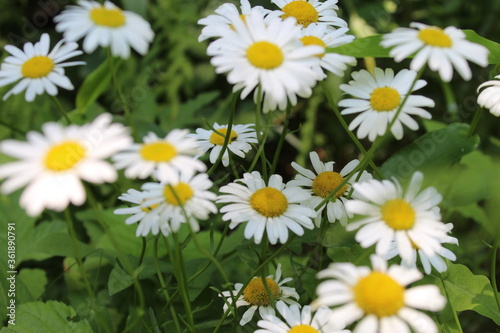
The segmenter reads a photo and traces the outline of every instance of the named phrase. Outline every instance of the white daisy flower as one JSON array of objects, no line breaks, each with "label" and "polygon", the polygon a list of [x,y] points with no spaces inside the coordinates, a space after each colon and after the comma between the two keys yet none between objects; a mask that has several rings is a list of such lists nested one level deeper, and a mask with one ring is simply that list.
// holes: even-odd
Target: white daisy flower
[{"label": "white daisy flower", "polygon": [[206,52],[212,56],[211,62],[216,68],[217,73],[229,72],[227,78],[228,82],[235,85],[232,91],[238,91],[242,88],[241,99],[245,98],[251,91],[255,90],[254,100],[258,98],[256,86],[260,86],[264,99],[263,112],[279,109],[284,110],[289,102],[294,106],[297,102],[297,96],[308,97],[312,94],[312,90],[318,79],[312,68],[319,62],[319,58],[314,55],[324,52],[324,48],[316,45],[304,46],[299,39],[300,27],[295,25],[295,21],[292,17],[285,20],[277,18],[266,23],[263,14],[257,11],[252,11],[246,18],[244,23],[239,17],[232,20],[233,29],[228,30],[224,36],[211,43],[217,43],[217,47],[209,48]]},{"label": "white daisy flower", "polygon": [[[311,199],[306,202],[307,206],[313,208],[317,207],[334,189],[344,181],[344,177],[348,176],[359,164],[359,160],[354,160],[348,163],[339,173],[334,171],[334,162],[329,162],[325,163],[321,162],[317,153],[313,151],[309,154],[312,165],[314,169],[314,172],[301,166],[294,162],[290,165],[298,172],[294,180],[290,181],[287,185],[305,187],[312,194]],[[359,172],[356,172],[345,185],[340,188],[327,203],[322,205],[317,211],[315,222],[316,227],[320,227],[323,210],[326,208],[328,222],[332,223],[338,220],[344,227],[347,223],[348,218],[352,218],[353,214],[346,211],[345,207],[353,182],[360,182],[373,178],[370,174],[364,170],[358,180]],[[352,196],[355,197],[355,191],[353,191]]]},{"label": "white daisy flower", "polygon": [[483,107],[489,109],[490,113],[498,117],[500,116],[500,75],[496,75],[495,80],[486,81],[478,87],[478,91],[483,88],[488,87],[483,90],[480,93],[477,100],[478,104]]},{"label": "white daisy flower", "polygon": [[320,283],[316,290],[318,297],[312,304],[313,308],[325,305],[338,307],[334,308],[330,317],[332,321],[341,320],[348,325],[361,319],[353,332],[372,332],[383,333],[406,332],[414,331],[420,333],[438,333],[437,325],[428,315],[418,310],[431,311],[439,311],[443,309],[446,303],[446,299],[435,285],[420,285],[415,287],[405,288],[410,284],[422,279],[423,275],[418,270],[395,265],[388,267],[386,261],[375,255],[371,255],[371,262],[373,269],[366,267],[357,267],[351,263],[333,263],[326,269],[318,273],[317,277],[321,279],[329,278],[329,280]]},{"label": "white daisy flower", "polygon": [[[270,297],[264,285],[262,277],[256,276],[247,284],[239,298],[235,302],[236,308],[244,306],[250,307],[245,311],[239,324],[243,326],[251,321],[257,309],[261,317],[275,314]],[[283,301],[289,304],[298,304],[296,301],[300,298],[295,289],[295,288],[283,286],[287,282],[292,281],[292,278],[285,278],[281,280],[281,264],[278,264],[275,278],[271,275],[265,278],[268,287],[273,297],[274,301]],[[244,285],[236,282],[234,290],[221,292],[220,296],[224,297],[224,303],[223,311],[226,312],[229,305],[233,303],[233,299],[231,295],[235,296],[240,292]]]},{"label": "white daisy flower", "polygon": [[418,71],[427,63],[432,71],[438,71],[440,76],[443,81],[448,82],[453,78],[453,66],[464,80],[470,80],[472,76],[470,68],[466,61],[468,60],[486,68],[488,64],[488,58],[489,50],[485,47],[479,44],[467,41],[463,31],[452,26],[443,29],[436,27],[414,22],[409,26],[417,29],[407,28],[397,28],[390,33],[384,35],[381,44],[384,47],[394,47],[389,54],[393,57],[396,62],[400,62],[414,53],[414,57],[410,64],[410,69]]},{"label": "white daisy flower", "polygon": [[247,222],[244,234],[246,239],[254,238],[256,244],[260,244],[265,230],[270,244],[285,243],[288,238],[288,229],[299,236],[304,234],[303,228],[313,229],[314,225],[310,218],[316,217],[316,212],[310,208],[300,205],[300,203],[309,199],[309,193],[301,188],[284,185],[281,175],[273,174],[270,178],[267,186],[258,171],[243,174],[243,178],[220,188],[220,193],[227,193],[218,197],[217,203],[227,203],[219,211],[225,214],[221,217],[224,221],[231,220],[229,228],[234,229],[238,224]]},{"label": "white daisy flower", "polygon": [[159,206],[158,204],[148,207],[144,207],[144,203],[147,193],[143,191],[138,191],[134,189],[130,189],[117,198],[128,203],[136,204],[136,206],[116,209],[113,214],[120,215],[133,215],[124,220],[127,225],[139,222],[136,232],[136,237],[145,236],[149,235],[150,230],[153,235],[159,234],[160,227],[158,211],[153,209]]},{"label": "white daisy flower", "polygon": [[124,11],[119,8],[110,1],[105,1],[104,4],[94,1],[78,0],[78,6],[71,5],[60,14],[53,19],[56,24],[56,30],[63,33],[64,39],[74,42],[84,37],[83,46],[83,50],[87,53],[92,53],[98,46],[107,47],[109,46],[112,54],[127,59],[130,55],[130,46],[141,55],[147,54],[149,46],[153,39],[154,35],[149,23],[140,16],[130,11]]},{"label": "white daisy flower", "polygon": [[195,139],[188,136],[189,130],[174,129],[168,133],[165,138],[159,138],[155,133],[149,132],[143,139],[143,143],[130,146],[127,150],[114,155],[112,158],[117,169],[125,169],[125,176],[128,178],[135,178],[144,179],[152,175],[160,181],[171,181],[177,178],[177,172],[184,172],[191,174],[197,171],[202,172],[206,171],[206,165],[202,162],[192,157],[199,153],[199,146]]},{"label": "white daisy flower", "polygon": [[[140,207],[144,209],[151,209],[151,217],[149,220],[149,225],[139,226],[141,235],[144,236],[150,232],[155,236],[160,231],[166,236],[173,232],[177,232],[182,224],[188,222],[192,231],[197,232],[200,228],[197,220],[204,220],[208,219],[210,213],[217,213],[217,208],[213,202],[216,198],[216,194],[210,191],[213,184],[205,173],[194,175],[192,173],[185,172],[181,173],[175,173],[175,177],[164,183],[146,183],[141,187],[144,192],[144,200]],[[189,217],[187,222],[184,213]]]},{"label": "white daisy flower", "polygon": [[448,227],[440,221],[441,217],[437,205],[441,202],[442,197],[433,186],[420,191],[424,175],[420,172],[415,172],[405,192],[396,179],[392,181],[386,180],[379,181],[374,179],[352,185],[357,192],[357,198],[349,201],[344,205],[348,212],[366,216],[365,218],[347,225],[346,230],[351,231],[359,229],[355,237],[362,247],[366,248],[376,244],[375,253],[385,257],[390,250],[391,244],[395,240],[400,257],[407,262],[411,262],[413,258],[413,244],[430,257],[441,248],[441,239],[447,237]]},{"label": "white daisy flower", "polygon": [[57,95],[58,91],[57,86],[61,87],[68,90],[73,90],[74,87],[68,78],[64,74],[64,67],[82,65],[86,63],[81,61],[67,62],[63,61],[82,54],[76,43],[66,43],[65,45],[63,40],[59,41],[49,53],[50,42],[50,38],[48,34],[44,33],[41,37],[40,41],[34,44],[30,43],[25,43],[22,50],[12,45],[6,45],[4,48],[11,56],[6,57],[0,68],[0,87],[5,86],[20,80],[13,88],[4,95],[3,100],[6,100],[11,94],[19,94],[26,89],[25,97],[26,101],[30,102],[34,100],[36,95],[40,95],[45,92],[52,96]]},{"label": "white daisy flower", "polygon": [[[223,165],[227,167],[229,164],[229,157],[228,150],[239,157],[244,158],[246,153],[250,151],[252,147],[249,143],[258,143],[255,129],[252,128],[255,124],[248,124],[244,125],[233,125],[231,131],[229,141],[226,149],[223,155],[222,160]],[[227,129],[228,125],[219,125],[218,123],[214,123],[213,127],[217,132],[200,128],[196,129],[196,134],[190,134],[189,136],[197,139],[199,145],[202,151],[201,155],[211,149],[210,157],[210,161],[213,165],[217,159],[222,149],[224,143],[225,135],[227,135]]]},{"label": "white daisy flower", "polygon": [[26,209],[28,215],[35,216],[39,214],[46,208],[58,211],[62,211],[71,203],[75,205],[81,205],[85,202],[86,194],[81,180],[99,184],[105,182],[114,182],[117,178],[117,171],[108,163],[103,160],[109,156],[129,146],[132,142],[128,128],[116,123],[112,124],[112,118],[110,114],[102,114],[91,123],[82,126],[72,125],[65,128],[54,122],[45,123],[42,127],[43,134],[31,130],[27,135],[28,142],[22,142],[15,140],[5,140],[0,143],[0,152],[21,160],[0,165],[0,178],[8,178],[1,186],[2,193],[7,194],[27,185],[20,198],[20,206]]},{"label": "white daisy flower", "polygon": [[337,323],[330,323],[330,317],[332,310],[325,306],[319,308],[313,316],[311,306],[304,306],[301,310],[298,304],[293,304],[288,306],[282,301],[277,301],[276,307],[281,316],[286,321],[283,321],[275,315],[270,314],[263,316],[263,320],[261,320],[257,323],[260,328],[253,333],[350,333],[350,330],[343,330],[344,326]]},{"label": "white daisy flower", "polygon": [[[448,267],[446,262],[443,258],[453,261],[456,260],[456,255],[448,249],[442,246],[436,249],[434,255],[428,255],[417,246],[412,243],[413,250],[411,259],[408,261],[402,259],[401,265],[412,268],[416,267],[417,257],[419,257],[425,273],[430,274],[433,266],[437,272],[441,273],[446,271]],[[388,260],[396,257],[399,253],[396,242],[393,242],[385,258]],[[447,235],[437,239],[442,244],[446,243],[458,245],[458,238]],[[448,223],[444,225],[448,234],[453,228],[453,223]]]},{"label": "white daisy flower", "polygon": [[[344,99],[339,102],[339,106],[345,108],[340,114],[345,115],[359,113],[349,125],[351,131],[358,127],[356,135],[360,139],[368,138],[372,142],[379,136],[383,136],[386,132],[388,126],[394,118],[405,96],[423,87],[427,84],[425,80],[417,80],[410,92],[410,88],[418,73],[414,71],[403,69],[394,76],[393,70],[389,68],[385,70],[375,68],[373,77],[367,70],[352,73],[353,80],[346,84],[340,85],[340,89],[356,98],[353,99]],[[403,124],[412,130],[417,130],[420,126],[410,115],[415,115],[429,120],[432,115],[421,107],[434,107],[434,101],[427,97],[410,95],[402,107],[397,119],[390,130],[396,139],[400,140],[403,136]]]},{"label": "white daisy flower", "polygon": [[[351,42],[355,39],[353,35],[345,35],[349,28],[341,28],[336,30],[330,29],[324,24],[313,23],[306,28],[302,29],[300,39],[304,45],[318,45],[324,47],[337,47]],[[331,72],[340,77],[342,77],[348,65],[354,66],[357,62],[355,57],[334,53],[325,52],[317,54],[321,61],[313,68],[320,79],[324,79],[327,75],[324,73],[323,69]]]},{"label": "white daisy flower", "polygon": [[[202,30],[198,40],[200,42],[207,39],[216,37],[217,38],[223,36],[228,29],[232,29],[231,21],[237,18],[242,18],[242,19],[252,11],[255,10],[261,11],[263,15],[268,15],[271,11],[260,6],[251,7],[249,0],[240,0],[240,10],[232,3],[225,3],[219,6],[215,11],[216,14],[210,15],[205,18],[199,20],[198,24],[206,26]],[[278,15],[274,15],[275,18]]]},{"label": "white daisy flower", "polygon": [[347,23],[338,16],[336,11],[340,8],[336,5],[339,0],[327,0],[323,2],[316,0],[270,0],[281,9],[282,18],[292,17],[296,18],[298,24],[305,28],[314,23],[320,23],[340,27],[347,27]]}]

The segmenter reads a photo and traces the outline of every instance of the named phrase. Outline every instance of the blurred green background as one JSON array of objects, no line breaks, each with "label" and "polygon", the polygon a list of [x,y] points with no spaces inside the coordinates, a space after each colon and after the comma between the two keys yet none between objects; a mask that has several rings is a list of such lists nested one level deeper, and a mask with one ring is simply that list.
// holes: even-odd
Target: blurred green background
[{"label": "blurred green background", "polygon": [[[124,0],[113,2],[122,8],[138,13],[151,23],[156,35],[149,52],[144,58],[136,54],[120,64],[119,78],[140,137],[152,130],[161,135],[174,128],[187,128],[206,127],[204,122],[226,124],[232,87],[227,83],[224,75],[216,75],[205,52],[209,41],[199,43],[197,39],[201,29],[196,21],[209,15],[224,1],[216,0]],[[406,26],[415,21],[442,27],[453,25],[463,29],[470,29],[487,38],[500,43],[500,1],[430,0],[377,0],[346,0],[339,3],[339,16],[348,22],[352,34],[360,37],[389,32],[397,26]],[[315,149],[325,161],[336,160],[339,169],[349,161],[360,156],[355,145],[350,141],[329,107],[319,86],[309,100],[302,100],[293,108],[290,125],[293,134],[289,136],[280,159],[278,172],[287,180],[293,177],[292,160],[306,166],[308,153]],[[437,129],[454,122],[470,123],[476,110],[477,87],[483,82],[500,73],[500,68],[492,66],[483,69],[471,63],[473,79],[465,83],[455,71],[451,84],[442,83],[436,74],[428,71],[422,76],[429,84],[417,93],[433,98],[437,106],[431,110],[434,120],[423,122],[420,131],[406,131],[402,141],[387,140],[376,155],[375,162],[380,165],[395,153],[429,130]],[[50,33],[52,46],[62,37],[55,30],[51,19],[66,6],[77,2],[65,0],[0,0],[0,48],[8,44],[20,47],[26,42],[37,42],[42,33]],[[478,127],[480,152],[466,159],[457,167],[460,177],[471,177],[462,182],[458,181],[459,186],[454,193],[479,193],[471,199],[476,208],[493,204],[488,200],[492,190],[491,178],[499,164],[490,161],[500,156],[500,128],[498,119],[484,111]],[[59,120],[60,116],[52,100],[46,95],[38,96],[34,103],[26,103],[23,93],[0,102],[0,140],[11,138],[22,140],[28,130],[39,130],[43,122]],[[473,208],[463,209],[461,214],[445,207],[442,212],[446,219],[455,223],[454,235],[460,239],[460,247],[454,248],[460,263],[464,264],[476,274],[489,274],[489,251],[483,242],[491,243],[491,235],[487,229],[479,227]],[[78,57],[88,65],[66,69],[75,87],[75,91],[60,90],[59,97],[66,109],[72,111],[72,118],[77,123],[87,122],[102,112],[112,112],[118,121],[123,121],[123,112],[114,88],[110,85],[84,113],[75,110],[78,89],[84,81],[107,57],[99,48],[95,53]],[[465,311],[460,317],[466,332],[494,332],[496,325],[487,319],[477,321],[477,314]],[[391,59],[371,59],[358,59],[358,64],[352,70],[377,67],[400,69],[407,68],[409,60],[397,64]],[[250,98],[237,104],[235,123],[254,123],[255,106]],[[337,100],[341,99],[340,84],[349,80],[350,75],[348,71],[342,79],[331,74],[327,80],[327,85]],[[39,267],[61,273],[60,260],[43,262],[28,262],[25,267]],[[273,127],[266,149],[272,157],[279,134]],[[108,196],[109,188],[101,190],[104,205],[112,208],[116,203],[116,198]],[[278,129],[284,119],[284,115],[276,112],[271,122]],[[269,1],[249,1],[270,9],[278,9]],[[119,186],[124,193],[132,182],[122,179]],[[221,168],[213,177],[215,181],[227,173]],[[448,188],[444,182],[434,178],[437,187]],[[0,87],[0,95],[4,95],[11,87]],[[48,294],[60,296],[57,290],[49,290]],[[0,156],[0,163],[10,160],[5,156]],[[7,56],[6,51],[1,51],[0,60]],[[457,180],[448,175],[447,183]],[[366,148],[370,142],[363,141]]]}]

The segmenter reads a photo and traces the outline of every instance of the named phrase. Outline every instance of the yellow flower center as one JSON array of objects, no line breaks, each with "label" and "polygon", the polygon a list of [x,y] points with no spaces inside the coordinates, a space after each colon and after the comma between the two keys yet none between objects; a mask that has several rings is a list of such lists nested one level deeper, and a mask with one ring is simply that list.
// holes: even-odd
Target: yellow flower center
[{"label": "yellow flower center", "polygon": [[404,305],[404,288],[392,278],[386,274],[378,272],[371,272],[368,276],[361,278],[353,288],[354,295],[354,299],[358,306],[367,314],[373,314],[380,318],[395,315]]},{"label": "yellow flower center", "polygon": [[[344,179],[339,173],[331,171],[325,171],[316,176],[313,181],[312,188],[312,192],[317,196],[324,198],[328,196],[337,186],[339,186]],[[344,194],[347,190],[348,186],[349,185],[345,184],[335,193],[334,198],[338,198]]]},{"label": "yellow flower center", "polygon": [[287,209],[288,205],[288,201],[284,194],[280,191],[274,188],[270,187],[266,187],[256,191],[252,195],[249,202],[252,208],[260,214],[267,217],[276,217],[282,215]]},{"label": "yellow flower center", "polygon": [[176,148],[167,142],[163,142],[159,141],[161,142],[156,142],[143,145],[140,151],[141,157],[145,160],[156,162],[166,162],[174,158],[177,154]]},{"label": "yellow flower center", "polygon": [[409,203],[402,199],[394,199],[388,201],[381,207],[382,219],[388,226],[395,230],[407,230],[412,228],[415,222],[415,211]]},{"label": "yellow flower center", "polygon": [[295,17],[298,24],[301,24],[305,29],[309,24],[313,23],[318,22],[319,15],[317,10],[310,3],[303,0],[297,0],[289,3],[282,8],[283,13],[282,18],[284,19],[288,17]]},{"label": "yellow flower center", "polygon": [[91,19],[95,24],[112,28],[116,28],[124,25],[126,20],[125,16],[120,9],[116,8],[110,9],[103,6],[91,9],[89,14]]},{"label": "yellow flower center", "polygon": [[303,325],[298,325],[291,328],[288,332],[289,333],[318,333],[320,332],[309,325],[301,324]]},{"label": "yellow flower center", "polygon": [[[315,36],[305,36],[300,39],[304,46],[313,45],[317,45],[326,48],[326,45],[323,40]],[[322,57],[326,54],[324,53],[319,53],[321,54],[317,54],[316,56],[321,58]]]},{"label": "yellow flower center", "polygon": [[68,141],[51,147],[45,156],[44,164],[47,169],[58,172],[68,170],[74,167],[80,160],[84,158],[86,150],[79,142]]},{"label": "yellow flower center", "polygon": [[389,111],[393,110],[400,105],[401,97],[398,91],[392,88],[385,86],[387,87],[383,87],[374,89],[370,97],[370,102],[373,109],[379,112]]},{"label": "yellow flower center", "polygon": [[154,204],[148,207],[141,207],[141,211],[142,210],[147,213],[153,210],[159,206],[159,204]]},{"label": "yellow flower center", "polygon": [[[271,300],[264,285],[261,277],[254,277],[246,287],[243,292],[244,300],[252,305],[263,306],[268,306],[271,304]],[[275,300],[280,296],[280,289],[278,285],[275,281],[270,278],[265,278],[268,288],[272,295]]]},{"label": "yellow flower center", "polygon": [[22,66],[21,71],[22,75],[26,78],[39,78],[47,76],[54,68],[54,63],[52,59],[46,56],[35,56],[26,61]]},{"label": "yellow flower center", "polygon": [[426,44],[432,46],[450,48],[452,45],[452,39],[445,33],[444,33],[442,29],[435,27],[431,28],[425,28],[419,31],[418,36],[419,39]]},{"label": "yellow flower center", "polygon": [[[167,203],[177,206],[181,204],[183,205],[192,197],[194,193],[191,187],[185,183],[181,182],[174,186],[165,186],[163,193],[165,199]],[[175,195],[174,193],[175,190]]]},{"label": "yellow flower center", "polygon": [[246,51],[246,55],[251,64],[256,67],[268,70],[273,69],[280,66],[284,59],[283,53],[281,49],[276,45],[272,43],[265,41],[260,41],[252,44]]},{"label": "yellow flower center", "polygon": [[[215,132],[212,132],[209,141],[213,144],[222,146],[224,143],[225,137],[227,133],[227,128],[222,128],[224,129],[217,129],[218,132],[222,134],[222,135],[219,134]],[[229,144],[236,140],[238,136],[236,132],[232,129],[231,132],[230,137],[228,143]]]}]

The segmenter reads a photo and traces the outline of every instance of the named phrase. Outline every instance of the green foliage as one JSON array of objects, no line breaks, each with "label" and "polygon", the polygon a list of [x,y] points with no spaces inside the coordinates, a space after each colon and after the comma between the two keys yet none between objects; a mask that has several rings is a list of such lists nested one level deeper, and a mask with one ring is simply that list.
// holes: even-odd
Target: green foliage
[{"label": "green foliage", "polygon": [[[85,114],[89,107],[109,88],[112,78],[112,73],[110,69],[110,58],[100,65],[89,75],[87,77],[81,86],[76,97],[76,112],[80,114]],[[118,62],[118,59],[113,59],[114,62]],[[114,64],[116,66],[118,65]]]},{"label": "green foliage", "polygon": [[435,277],[430,278],[431,281],[440,287],[444,295],[448,294],[452,307],[457,311],[461,311],[472,310],[483,316],[491,319],[498,325],[500,325],[500,310],[497,305],[491,284],[488,278],[482,275],[474,275],[466,266],[458,264],[449,264],[448,271],[444,274],[443,283],[441,283],[439,278]]},{"label": "green foliage", "polygon": [[[189,324],[190,315],[194,320],[194,332],[212,333],[219,324],[222,332],[255,332],[258,312],[252,322],[242,327],[237,324],[246,308],[222,320],[223,301],[218,292],[234,289],[236,283],[246,283],[255,275],[272,275],[277,264],[282,264],[283,276],[294,278],[285,285],[297,288],[302,306],[316,299],[317,273],[333,262],[350,262],[360,266],[369,266],[374,247],[364,249],[355,241],[354,232],[347,232],[340,222],[309,230],[286,245],[258,245],[244,237],[245,224],[229,230],[219,214],[214,214],[206,221],[200,221],[201,231],[192,235],[184,224],[177,234],[179,246],[173,246],[172,236],[165,237],[171,244],[165,243],[162,236],[135,237],[136,226],[124,223],[126,217],[113,212],[116,208],[127,206],[116,198],[129,188],[139,189],[146,180],[127,180],[121,172],[115,184],[96,184],[86,189],[96,197],[94,206],[88,197],[85,205],[68,207],[77,235],[73,240],[63,213],[47,210],[39,217],[29,217],[19,206],[20,191],[0,197],[0,245],[8,242],[7,223],[15,222],[16,246],[16,324],[3,328],[0,333],[101,332],[182,332]],[[500,46],[495,40],[498,26],[494,3],[487,6],[456,0],[440,3],[354,0],[339,4],[353,34],[360,37],[349,44],[326,50],[359,58],[356,70],[376,66],[398,70],[407,66],[408,62],[394,63],[389,55],[390,49],[379,46],[383,33],[422,19],[441,26],[468,24],[469,30],[464,30],[468,40],[489,48],[489,63],[498,66],[484,69],[472,64],[473,80],[462,82],[457,74],[451,83],[442,84],[435,73],[425,71],[423,77],[428,83],[419,93],[435,100],[433,120],[422,120],[419,132],[406,131],[403,140],[385,139],[375,152],[374,159],[384,178],[397,177],[403,185],[415,171],[425,172],[424,186],[433,186],[444,196],[440,206],[443,222],[454,222],[451,236],[459,238],[460,246],[449,246],[457,255],[457,261],[441,276],[429,275],[416,284],[436,284],[449,299],[448,306],[434,316],[441,332],[453,333],[498,330],[500,314],[492,281],[491,245],[500,235],[500,196],[497,185],[500,181],[500,136],[498,120],[485,112],[477,129],[471,130],[469,118],[476,107],[477,85],[499,73]],[[123,0],[116,3],[124,9],[137,13],[151,22],[156,35],[147,55],[113,60],[125,102],[131,112],[131,122],[126,117],[113,80],[109,59],[103,49],[80,57],[88,64],[81,69],[67,69],[76,91],[61,90],[57,96],[75,124],[84,124],[104,112],[111,112],[115,121],[134,126],[137,140],[150,132],[163,136],[176,127],[193,130],[216,123],[227,124],[231,98],[231,88],[224,76],[216,74],[206,54],[207,41],[197,42],[201,26],[196,21],[211,14],[222,2],[215,0],[186,1],[178,0]],[[353,159],[365,158],[335,117],[324,93],[330,93],[334,104],[344,97],[338,86],[349,80],[349,69],[342,78],[331,74],[309,99],[301,98],[291,112],[290,125],[276,171],[287,181],[295,176],[291,160],[307,165],[309,151],[317,151],[323,161],[335,161],[336,171]],[[64,122],[49,95],[38,96],[34,103],[27,103],[21,93],[0,103],[0,140],[11,139],[25,140],[26,132],[39,129],[47,121]],[[235,170],[241,177],[260,145],[269,160],[274,157],[285,116],[282,112],[272,112],[267,116],[260,116],[263,131],[268,131],[268,141],[254,146],[247,159],[236,159]],[[0,10],[0,27],[20,35],[28,21],[15,20],[11,17],[29,18],[48,11],[27,1],[17,1]],[[246,100],[237,100],[235,124],[255,123],[255,107],[251,94]],[[220,166],[210,176],[215,194],[221,186],[237,178],[233,170]],[[7,325],[7,306],[10,299],[3,291],[0,295],[0,320]],[[10,271],[3,249],[0,253],[0,272]],[[36,28],[38,34],[47,31],[55,35],[51,25]],[[12,158],[0,152],[0,164],[12,162]],[[9,290],[8,280],[0,278],[0,290]],[[1,35],[0,45],[11,43],[11,38]],[[360,144],[368,151],[373,143],[361,140]],[[271,7],[268,1],[256,1],[251,4]],[[10,87],[0,87],[0,96],[9,91]],[[265,162],[256,164],[256,171],[266,167]],[[263,271],[255,271],[263,262],[267,263]],[[182,265],[174,259],[183,257]]]},{"label": "green foliage", "polygon": [[432,131],[423,135],[392,156],[384,163],[380,169],[385,177],[408,178],[417,170],[435,172],[435,170],[445,170],[453,163],[459,161],[461,157],[471,152],[477,147],[479,140],[478,136],[468,137],[469,126],[467,124],[453,123],[444,129]]},{"label": "green foliage", "polygon": [[59,333],[64,332],[89,333],[93,332],[87,320],[73,320],[77,314],[73,308],[61,302],[53,301],[44,302],[31,302],[20,305],[17,309],[15,325],[10,325],[0,331],[2,333]]}]

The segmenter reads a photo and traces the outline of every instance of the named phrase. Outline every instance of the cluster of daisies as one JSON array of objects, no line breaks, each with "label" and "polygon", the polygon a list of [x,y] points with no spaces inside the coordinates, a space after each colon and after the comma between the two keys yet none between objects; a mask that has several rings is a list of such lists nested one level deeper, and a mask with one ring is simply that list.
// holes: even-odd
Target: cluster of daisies
[{"label": "cluster of daisies", "polygon": [[[315,85],[326,77],[326,71],[342,77],[348,65],[356,65],[356,58],[333,52],[329,49],[352,42],[355,36],[349,34],[346,22],[337,16],[337,0],[318,1],[294,0],[273,0],[279,9],[271,10],[259,6],[251,7],[248,0],[241,0],[239,10],[234,4],[226,3],[217,8],[214,14],[198,21],[204,26],[199,40],[212,39],[207,52],[217,73],[227,73],[227,80],[243,99],[253,92],[254,101],[263,100],[263,111],[267,112],[295,105],[298,97],[309,97]],[[358,129],[356,133],[359,139],[367,138],[372,141],[390,131],[397,140],[403,137],[403,125],[412,130],[420,128],[413,116],[430,119],[432,115],[423,108],[435,106],[430,98],[410,95],[426,85],[426,81],[417,78],[417,73],[427,65],[433,71],[438,71],[442,80],[447,82],[452,79],[454,67],[464,80],[470,80],[472,76],[467,60],[484,67],[488,65],[488,48],[466,40],[464,32],[454,27],[444,29],[419,23],[412,23],[410,28],[398,28],[382,37],[381,47],[392,48],[389,53],[397,63],[413,55],[409,68],[396,73],[389,69],[375,68],[373,73],[363,70],[351,73],[353,80],[339,87],[343,92],[354,97],[341,100],[339,106],[343,107],[342,115],[358,114],[349,125],[350,130]],[[479,103],[491,109],[495,113],[493,105],[498,105],[498,99],[490,96],[492,88],[480,94]]]},{"label": "cluster of daisies", "polygon": [[[71,91],[75,88],[65,74],[64,67],[82,65],[86,62],[78,61],[65,62],[66,60],[82,54],[94,52],[98,46],[107,47],[112,55],[126,58],[130,57],[130,47],[142,55],[146,54],[153,39],[154,35],[149,23],[140,16],[132,12],[122,10],[109,1],[105,1],[104,4],[95,1],[79,0],[77,5],[71,5],[53,19],[56,24],[56,31],[63,33],[63,38],[50,51],[50,39],[48,34],[43,34],[40,40],[34,44],[29,42],[24,44],[22,49],[12,45],[7,45],[3,48],[11,55],[6,57],[0,68],[0,87],[18,82],[11,90],[4,95],[3,101],[13,94],[18,94],[25,91],[25,99],[29,102],[33,101],[37,95],[45,93],[54,96],[58,94],[57,86]],[[79,50],[76,42],[83,37],[83,51]]]},{"label": "cluster of daisies", "polygon": [[[143,181],[139,189],[133,188],[117,197],[127,205],[114,211],[118,215],[128,215],[125,224],[137,224],[136,236],[175,234],[184,225],[193,232],[200,230],[200,222],[219,212],[232,230],[244,223],[244,237],[257,243],[284,244],[291,238],[328,223],[338,222],[349,231],[356,231],[355,240],[364,248],[375,247],[370,266],[358,267],[350,263],[334,263],[317,275],[322,281],[317,288],[317,297],[310,305],[300,306],[298,293],[294,288],[285,286],[293,278],[282,278],[281,265],[277,265],[275,275],[254,277],[245,284],[235,283],[234,289],[222,292],[225,312],[247,306],[239,325],[250,323],[256,312],[260,315],[257,333],[347,333],[346,327],[358,321],[355,332],[437,332],[436,323],[423,311],[438,311],[444,308],[445,299],[434,285],[409,286],[434,270],[446,272],[447,261],[457,258],[444,244],[458,244],[458,240],[449,235],[454,225],[442,222],[439,207],[442,197],[433,187],[423,188],[423,173],[415,172],[405,187],[396,179],[375,180],[356,159],[336,170],[334,161],[322,162],[316,152],[309,153],[311,169],[293,162],[291,166],[298,174],[286,183],[279,174],[263,175],[257,171],[245,172],[242,177],[216,189],[200,156],[210,151],[208,160],[213,164],[220,162],[227,168],[236,158],[243,158],[257,145],[259,136],[253,124],[215,124],[209,130],[198,128],[194,134],[185,129],[173,129],[163,137],[149,131],[139,143],[134,143],[128,128],[113,121],[111,114],[104,113],[88,124],[63,126],[53,121],[42,125],[42,132],[30,131],[25,141],[7,140],[0,142],[0,152],[18,160],[0,165],[1,191],[6,194],[25,187],[19,202],[29,215],[37,216],[47,209],[62,211],[71,204],[79,206],[86,202],[86,190],[82,181],[98,184],[115,182],[121,169],[125,177]],[[342,77],[348,65],[356,65],[356,58],[327,50],[354,41],[345,21],[338,16],[337,0],[271,0],[278,7],[273,10],[251,5],[248,0],[240,0],[240,8],[230,3],[221,4],[213,14],[199,21],[203,28],[199,40],[211,39],[207,52],[217,73],[226,73],[234,92],[245,98],[252,92],[255,103],[262,103],[264,113],[295,106],[299,97],[308,98],[317,83],[327,77],[327,71]],[[410,67],[396,73],[391,69],[360,70],[352,73],[352,80],[339,86],[343,92],[352,96],[339,102],[343,115],[357,114],[348,127],[361,139],[373,141],[390,131],[397,140],[404,136],[403,124],[413,131],[420,127],[412,115],[430,120],[431,114],[424,109],[435,105],[428,97],[411,94],[427,85],[418,74],[426,65],[446,82],[452,79],[454,67],[465,81],[472,77],[467,60],[484,67],[488,64],[488,50],[483,46],[467,41],[463,32],[453,26],[445,29],[415,23],[409,28],[399,28],[383,37],[381,46],[391,48],[390,54],[398,63],[413,55]],[[145,55],[154,36],[149,24],[136,14],[121,10],[110,2],[81,1],[54,18],[56,30],[65,36],[50,50],[50,37],[45,33],[37,44],[26,43],[22,50],[9,44],[4,48],[9,54],[0,67],[0,87],[18,82],[3,98],[25,91],[26,101],[32,101],[40,94],[58,95],[58,88],[73,89],[71,82],[64,74],[65,67],[85,64],[81,61],[65,62],[71,58],[92,52],[99,46],[108,47],[112,55],[128,59],[131,49]],[[478,102],[500,116],[500,80],[482,83]],[[401,259],[401,265],[389,265],[387,261],[396,257]],[[77,41],[83,37],[83,51],[78,50]]]}]

